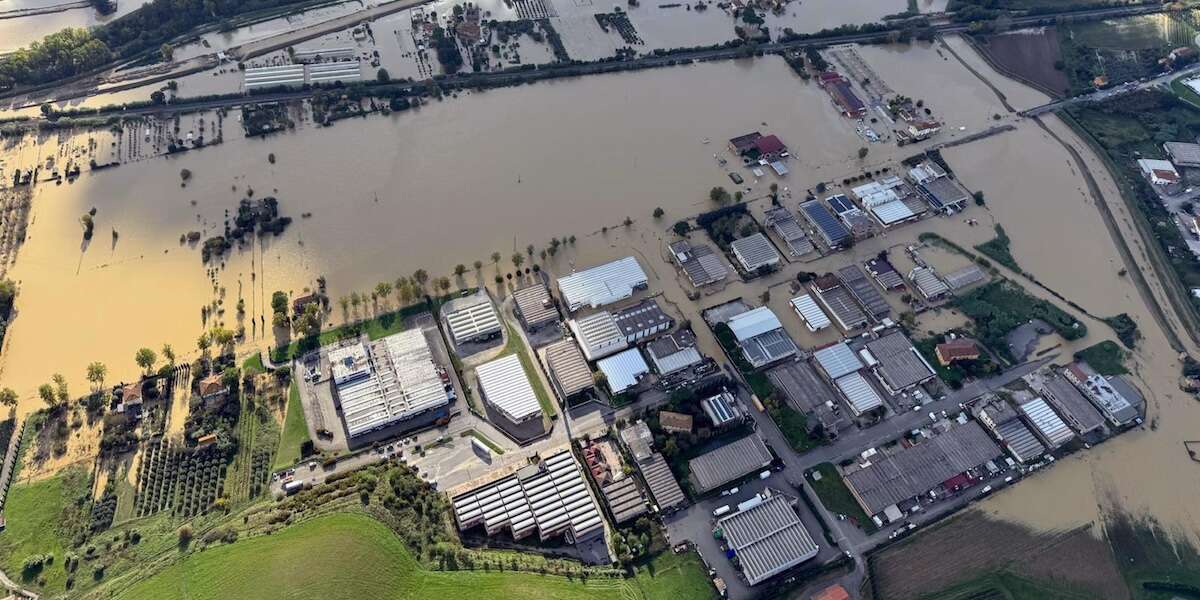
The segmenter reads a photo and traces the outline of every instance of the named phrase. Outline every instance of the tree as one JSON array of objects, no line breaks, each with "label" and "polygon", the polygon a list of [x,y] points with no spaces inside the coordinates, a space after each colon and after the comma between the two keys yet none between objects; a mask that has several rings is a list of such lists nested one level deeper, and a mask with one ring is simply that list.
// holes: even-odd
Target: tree
[{"label": "tree", "polygon": [[867,147],[860,147],[857,153],[860,160],[865,158],[868,154],[869,150]]},{"label": "tree", "polygon": [[981,206],[985,206],[985,199],[983,191],[977,191],[973,193],[974,201],[976,205]]},{"label": "tree", "polygon": [[658,220],[664,216],[665,212],[661,207],[656,207],[653,212],[653,217]]},{"label": "tree", "polygon": [[298,316],[296,324],[296,330],[305,336],[313,336],[320,333],[321,325],[321,317],[320,306],[315,303],[306,305],[301,315]]},{"label": "tree", "polygon": [[527,254],[531,257],[533,256],[535,249],[534,245],[532,244],[528,244],[526,250]]},{"label": "tree", "polygon": [[232,350],[232,344],[234,340],[234,334],[231,330],[221,327],[216,327],[211,330],[210,335],[213,341],[219,345],[225,353]]},{"label": "tree", "polygon": [[473,264],[474,269],[477,271],[481,270],[481,269],[483,265],[482,261],[478,260],[475,260]]},{"label": "tree", "polygon": [[18,401],[18,394],[11,388],[7,388],[0,389],[0,405],[12,408],[16,406]]},{"label": "tree", "polygon": [[437,280],[437,287],[444,293],[448,291],[451,286],[450,280],[446,277],[442,277]]},{"label": "tree", "polygon": [[499,252],[493,252],[490,257],[493,264],[498,264],[501,259],[501,253]]},{"label": "tree", "polygon": [[69,400],[69,391],[67,382],[64,376],[59,373],[55,373],[52,377],[53,383],[54,381],[56,397],[59,404],[66,405]]},{"label": "tree", "polygon": [[419,269],[414,272],[413,277],[419,287],[423,288],[429,279],[428,273],[423,269]]},{"label": "tree", "polygon": [[339,297],[339,304],[343,312],[343,313],[348,312],[349,306],[349,298],[345,296]]},{"label": "tree", "polygon": [[514,253],[511,258],[511,260],[514,266],[519,269],[524,262],[525,258],[519,253]]},{"label": "tree", "polygon": [[454,267],[454,274],[459,277],[462,277],[465,273],[467,269],[466,266],[460,263]]},{"label": "tree", "polygon": [[157,359],[157,357],[154,351],[148,348],[143,347],[138,350],[135,355],[135,362],[144,370],[149,373]]},{"label": "tree", "polygon": [[680,236],[686,236],[690,230],[690,227],[686,221],[681,220],[676,222],[672,228],[675,233]]},{"label": "tree", "polygon": [[94,389],[99,389],[103,387],[103,383],[106,375],[106,366],[101,362],[91,362],[87,367],[87,373],[86,377],[89,382],[93,384]]},{"label": "tree", "polygon": [[203,333],[198,336],[197,341],[197,347],[201,353],[207,355],[207,352],[211,344],[211,338],[207,333]]},{"label": "tree", "polygon": [[54,408],[57,404],[53,387],[47,383],[39,386],[38,391],[39,396],[50,408]]},{"label": "tree", "polygon": [[711,188],[709,195],[711,201],[718,204],[727,204],[730,200],[730,194],[725,188],[719,186]]},{"label": "tree", "polygon": [[167,362],[169,366],[174,366],[177,358],[172,346],[169,344],[164,343],[161,350],[161,354]]},{"label": "tree", "polygon": [[170,62],[173,58],[173,47],[167,43],[163,43],[160,47],[160,52],[162,60]]},{"label": "tree", "polygon": [[375,291],[379,298],[384,299],[391,294],[392,290],[392,284],[389,282],[379,282],[376,287]]},{"label": "tree", "polygon": [[386,83],[390,81],[390,75],[388,71],[384,68],[377,69],[377,80],[381,83]]},{"label": "tree", "polygon": [[623,220],[623,225],[628,228],[629,227],[633,224],[633,220],[629,217],[628,216]]}]

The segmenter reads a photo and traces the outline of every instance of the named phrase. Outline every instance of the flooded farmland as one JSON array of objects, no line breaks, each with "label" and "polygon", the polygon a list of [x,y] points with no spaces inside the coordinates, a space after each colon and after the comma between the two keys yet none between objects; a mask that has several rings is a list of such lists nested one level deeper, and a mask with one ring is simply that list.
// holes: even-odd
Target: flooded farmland
[{"label": "flooded farmland", "polygon": [[[305,128],[265,139],[243,139],[228,119],[222,146],[88,174],[72,185],[36,187],[27,241],[9,275],[20,283],[18,314],[4,343],[2,380],[22,393],[22,412],[35,408],[34,388],[59,370],[79,389],[87,362],[107,362],[111,380],[135,376],[134,353],[139,346],[191,349],[202,330],[201,307],[220,298],[227,327],[239,324],[232,306],[242,297],[250,346],[271,346],[275,338],[250,325],[275,289],[299,294],[323,275],[334,299],[424,267],[436,275],[479,259],[485,265],[478,274],[470,267],[461,285],[489,282],[497,271],[487,257],[545,245],[553,237],[576,235],[579,243],[544,264],[553,273],[636,253],[667,303],[694,319],[698,306],[688,300],[661,254],[672,221],[711,208],[706,191],[730,181],[715,159],[725,139],[751,130],[770,131],[789,143],[795,158],[785,179],[756,179],[743,188],[748,198],[761,198],[772,181],[791,189],[785,205],[793,211],[804,190],[904,158],[917,150],[865,142],[816,85],[803,82],[777,57],[582,78],[465,95],[405,114],[344,121],[331,128]],[[968,215],[983,223],[972,227],[960,217],[926,219],[801,268],[823,272],[914,241],[921,231],[934,231],[967,247],[991,238],[993,220],[1008,230],[1017,262],[1050,287],[1101,317],[1129,312],[1145,336],[1133,357],[1137,382],[1148,394],[1149,426],[1067,459],[981,505],[993,516],[1047,530],[1062,530],[1093,522],[1114,502],[1158,518],[1173,530],[1195,535],[1200,521],[1189,504],[1200,483],[1179,441],[1195,436],[1197,403],[1175,389],[1179,362],[1137,288],[1121,271],[1129,268],[1118,252],[1076,164],[1057,141],[1031,121],[1015,119],[992,90],[941,46],[860,48],[861,56],[895,92],[925,99],[949,125],[937,142],[977,133],[1000,123],[1017,129],[943,151],[965,186],[986,192],[987,210],[972,206]],[[188,231],[218,232],[226,214],[249,190],[278,197],[284,214],[297,218],[286,233],[232,254],[214,273],[205,269],[196,250],[178,241]],[[995,75],[958,40],[949,46],[1020,108],[1043,103],[1046,96]],[[705,307],[740,296],[755,299],[764,287],[736,283],[700,302]],[[1104,325],[1090,320],[1091,336],[1061,349],[1064,354],[1113,335]],[[98,237],[83,245],[78,218],[93,206]],[[788,328],[804,346],[824,341],[788,318]],[[778,276],[770,304],[785,311],[787,277]],[[1094,159],[1089,160],[1107,201],[1117,192]],[[1084,147],[1051,117],[1047,127],[1083,151]],[[958,321],[949,315],[923,320],[930,326]],[[660,223],[649,215],[658,205],[667,213]],[[186,187],[181,187],[181,169],[192,172]],[[859,147],[870,147],[866,159],[854,158]]]}]

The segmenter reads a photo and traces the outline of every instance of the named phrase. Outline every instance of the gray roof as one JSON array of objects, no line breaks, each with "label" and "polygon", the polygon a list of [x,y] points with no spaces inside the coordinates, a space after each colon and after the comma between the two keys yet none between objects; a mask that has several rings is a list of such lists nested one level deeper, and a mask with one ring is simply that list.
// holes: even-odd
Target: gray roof
[{"label": "gray roof", "polygon": [[646,513],[647,511],[645,500],[640,490],[632,477],[626,477],[601,487],[601,491],[612,513],[616,523],[620,524],[631,520]]},{"label": "gray roof", "polygon": [[779,495],[774,495],[754,506],[720,519],[718,523],[729,546],[735,553],[748,583],[754,585],[816,556],[819,549],[786,498]]},{"label": "gray roof", "polygon": [[1048,371],[1044,376],[1036,377],[1031,375],[1028,379],[1033,387],[1080,433],[1086,433],[1101,428],[1104,424],[1104,417],[1083,395],[1077,388],[1061,376]]},{"label": "gray roof", "polygon": [[935,373],[903,333],[897,330],[880,338],[866,343],[866,348],[879,363],[876,367],[878,373],[885,384],[891,391],[898,392],[934,377]]},{"label": "gray roof", "polygon": [[624,349],[629,345],[611,313],[605,312],[599,312],[594,314],[570,320],[567,325],[575,335],[578,343],[587,359],[593,361]]},{"label": "gray roof", "polygon": [[839,286],[822,292],[813,285],[812,290],[815,297],[826,307],[827,311],[844,331],[850,331],[861,327],[867,323],[867,316],[854,300],[850,292],[843,287]]},{"label": "gray roof", "polygon": [[967,470],[978,466],[1001,455],[1001,451],[976,421],[953,428],[922,443],[875,460],[871,465],[848,474],[844,478],[847,485],[856,496],[868,514],[875,515],[892,505],[923,493]]},{"label": "gray roof", "polygon": [[985,281],[987,277],[981,268],[976,265],[972,264],[944,275],[945,282],[952,290],[956,291],[973,284]]},{"label": "gray roof", "polygon": [[620,439],[624,442],[633,456],[635,461],[641,461],[649,458],[653,452],[653,435],[649,428],[644,421],[639,420],[620,430],[619,435]]},{"label": "gray roof", "polygon": [[654,299],[647,299],[635,305],[615,312],[613,318],[629,342],[670,328],[673,323],[672,318],[665,313]]},{"label": "gray roof", "polygon": [[1029,462],[1041,456],[1047,450],[1042,443],[1026,425],[1017,418],[1012,418],[996,426],[996,432],[1017,460],[1023,462]]},{"label": "gray roof", "polygon": [[632,296],[634,290],[645,287],[648,283],[647,276],[634,257],[627,257],[561,277],[557,280],[558,286],[569,311],[573,312],[584,307],[599,307]]},{"label": "gray roof", "polygon": [[857,265],[849,265],[838,270],[837,275],[858,301],[875,320],[880,320],[888,316],[891,311],[891,307]]},{"label": "gray roof", "polygon": [[855,372],[838,378],[835,382],[836,387],[847,397],[852,413],[856,416],[861,415],[866,412],[882,406],[883,401],[879,394],[860,372]]},{"label": "gray roof", "polygon": [[850,233],[827,208],[815,200],[800,203],[800,208],[804,213],[806,217],[818,230],[829,246],[837,246],[847,241],[850,237]]},{"label": "gray roof", "polygon": [[549,345],[544,351],[548,368],[560,391],[563,395],[568,397],[589,389],[593,386],[593,380],[592,373],[584,357],[576,344],[570,340],[564,339]]},{"label": "gray roof", "polygon": [[803,256],[813,251],[814,247],[801,226],[792,213],[783,207],[776,207],[765,211],[765,219],[767,224],[774,229],[787,246],[790,254],[795,257]]},{"label": "gray roof", "polygon": [[728,269],[723,259],[707,245],[691,245],[688,240],[681,240],[671,244],[670,249],[677,262],[686,273],[693,286],[699,287],[723,280],[728,274]]},{"label": "gray roof", "polygon": [[748,271],[753,271],[761,267],[776,264],[782,259],[766,236],[760,232],[734,241],[729,246],[744,269]]},{"label": "gray roof", "polygon": [[662,456],[656,452],[652,452],[648,457],[637,462],[639,469],[655,502],[660,510],[664,510],[682,505],[686,502],[686,498],[679,484]]},{"label": "gray roof", "polygon": [[757,434],[752,434],[692,459],[689,463],[692,484],[698,493],[705,493],[769,465],[773,459],[769,451]]},{"label": "gray roof", "polygon": [[328,355],[335,373],[335,390],[346,424],[349,437],[353,437],[398,423],[450,403],[444,385],[438,375],[426,337],[421,329],[411,329],[365,344],[361,342],[330,350]]},{"label": "gray roof", "polygon": [[558,320],[559,314],[553,305],[548,290],[541,282],[514,291],[513,296],[518,312],[528,327],[535,327]]},{"label": "gray roof", "polygon": [[1057,448],[1074,438],[1074,434],[1066,424],[1042,398],[1036,398],[1020,405],[1021,410],[1035,427],[1041,438],[1053,448]]},{"label": "gray roof", "polygon": [[882,287],[888,290],[904,287],[903,278],[890,262],[876,258],[872,258],[864,263],[868,271]]},{"label": "gray roof", "polygon": [[922,295],[927,299],[934,299],[949,292],[949,287],[939,279],[936,273],[933,269],[924,267],[916,267],[909,272],[909,277]]},{"label": "gray roof", "polygon": [[940,177],[925,182],[919,186],[925,193],[930,205],[939,210],[948,206],[965,203],[970,196],[959,184],[948,177]]},{"label": "gray roof", "polygon": [[798,351],[794,342],[788,335],[784,329],[779,328],[755,336],[738,343],[744,356],[751,365],[756,368],[778,361],[793,355]]},{"label": "gray roof", "polygon": [[678,331],[657,338],[646,345],[646,351],[659,374],[666,375],[703,362],[704,358],[695,346],[695,340],[692,334],[686,331]]},{"label": "gray roof", "polygon": [[1170,157],[1171,161],[1178,166],[1182,166],[1193,167],[1200,166],[1200,144],[1184,142],[1165,142],[1164,148]]},{"label": "gray roof", "polygon": [[863,364],[856,353],[844,342],[839,342],[817,350],[813,354],[813,358],[831,380],[835,380],[862,368]]},{"label": "gray roof", "polygon": [[849,427],[850,423],[840,410],[836,412],[824,403],[831,402],[835,407],[839,400],[833,389],[818,375],[813,367],[806,362],[794,362],[784,363],[768,370],[766,374],[777,390],[782,391],[788,403],[796,410],[809,415],[809,426],[817,425],[813,422],[812,415],[816,416],[820,424],[826,431],[836,432]]}]

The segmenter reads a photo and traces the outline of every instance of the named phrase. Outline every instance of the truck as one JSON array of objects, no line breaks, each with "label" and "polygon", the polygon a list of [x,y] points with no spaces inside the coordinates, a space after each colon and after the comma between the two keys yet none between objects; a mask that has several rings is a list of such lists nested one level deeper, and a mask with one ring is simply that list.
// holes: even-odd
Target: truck
[{"label": "truck", "polygon": [[304,487],[304,483],[299,480],[294,480],[288,482],[284,484],[283,488],[284,492],[288,495],[292,495],[299,491]]},{"label": "truck", "polygon": [[719,517],[726,514],[730,512],[731,508],[729,505],[724,505],[719,507],[713,511],[713,517]]}]

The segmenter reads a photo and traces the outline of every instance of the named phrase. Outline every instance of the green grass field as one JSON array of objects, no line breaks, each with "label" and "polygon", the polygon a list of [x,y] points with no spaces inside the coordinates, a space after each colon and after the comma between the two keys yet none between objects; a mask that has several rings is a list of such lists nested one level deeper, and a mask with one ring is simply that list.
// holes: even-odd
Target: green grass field
[{"label": "green grass field", "polygon": [[300,460],[300,449],[302,444],[310,439],[297,384],[293,381],[289,389],[287,409],[279,444],[275,457],[273,469],[277,470],[290,467]]},{"label": "green grass field", "polygon": [[62,591],[67,574],[63,566],[65,551],[62,541],[57,533],[59,522],[63,515],[65,479],[61,475],[30,484],[13,484],[5,505],[6,528],[0,536],[0,556],[4,556],[3,569],[14,581],[24,581],[22,574],[24,559],[35,554],[53,554],[54,562],[39,573],[47,579],[43,589]]},{"label": "green grass field", "polygon": [[246,375],[252,375],[262,373],[266,371],[262,361],[262,357],[261,353],[256,353],[249,357],[243,362],[242,369]]},{"label": "green grass field", "polygon": [[639,567],[631,587],[635,597],[651,600],[659,599],[672,600],[694,600],[713,599],[717,597],[715,589],[711,584],[703,564],[695,553],[675,554],[669,551],[652,559],[647,565]]},{"label": "green grass field", "polygon": [[840,513],[857,522],[858,526],[868,534],[872,533],[877,529],[874,523],[861,507],[850,492],[832,463],[823,463],[814,467],[813,471],[821,473],[821,479],[815,482],[811,476],[807,478],[826,509],[836,514]]},{"label": "green grass field", "polygon": [[[303,600],[337,598],[405,599],[442,599],[462,596],[495,600],[506,598],[526,600],[628,598],[627,582],[610,580],[572,581],[562,577],[515,572],[483,571],[434,572],[426,570],[416,562],[402,542],[384,525],[365,515],[337,514],[304,522],[273,535],[258,537],[192,554],[148,579],[134,584],[116,597],[122,600],[157,600],[165,598],[195,600],[238,598]],[[683,577],[647,579],[646,584],[670,583],[669,589],[687,589]]]}]

